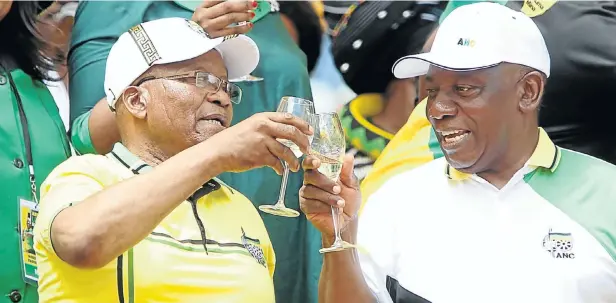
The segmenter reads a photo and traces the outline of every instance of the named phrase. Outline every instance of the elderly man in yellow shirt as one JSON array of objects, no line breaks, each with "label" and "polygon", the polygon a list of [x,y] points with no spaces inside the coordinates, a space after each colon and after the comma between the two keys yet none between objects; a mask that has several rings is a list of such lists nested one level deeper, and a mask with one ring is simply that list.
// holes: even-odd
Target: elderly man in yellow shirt
[{"label": "elderly man in yellow shirt", "polygon": [[41,188],[40,212],[35,227],[35,247],[40,278],[39,283],[40,302],[81,302],[85,303],[140,302],[275,302],[272,276],[276,260],[269,237],[257,210],[243,195],[215,178],[221,172],[239,172],[258,167],[269,166],[282,173],[281,158],[295,171],[299,169],[299,161],[290,150],[278,142],[275,138],[290,139],[307,153],[312,130],[308,124],[289,114],[275,113],[259,113],[232,127],[233,103],[240,103],[242,90],[227,80],[250,74],[257,65],[260,55],[255,43],[244,35],[234,35],[211,39],[198,24],[182,18],[166,18],[137,25],[121,36],[111,49],[106,65],[105,88],[110,109],[115,112],[122,139],[108,155],[87,155],[70,158],[51,173]]}]

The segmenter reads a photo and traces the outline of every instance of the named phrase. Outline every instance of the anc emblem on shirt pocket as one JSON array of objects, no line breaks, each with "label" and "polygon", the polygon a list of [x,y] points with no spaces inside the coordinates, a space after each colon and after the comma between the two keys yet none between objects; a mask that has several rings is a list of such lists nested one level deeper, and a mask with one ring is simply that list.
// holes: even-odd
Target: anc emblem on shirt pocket
[{"label": "anc emblem on shirt pocket", "polygon": [[256,239],[254,239],[247,237],[242,227],[242,242],[244,246],[247,250],[257,262],[265,267],[267,267],[266,265],[266,261],[264,255],[264,253],[260,246],[260,241]]}]

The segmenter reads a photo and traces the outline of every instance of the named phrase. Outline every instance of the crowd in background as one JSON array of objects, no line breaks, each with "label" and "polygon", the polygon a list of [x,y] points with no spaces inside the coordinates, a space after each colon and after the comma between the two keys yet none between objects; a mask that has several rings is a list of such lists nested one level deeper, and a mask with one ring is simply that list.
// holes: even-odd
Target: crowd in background
[{"label": "crowd in background", "polygon": [[[313,100],[317,112],[338,111],[345,131],[348,153],[355,157],[355,173],[361,182],[363,202],[391,177],[444,156],[426,114],[424,78],[395,79],[391,68],[398,59],[406,55],[429,51],[439,24],[453,9],[475,1],[258,1],[268,5],[256,11],[253,27],[247,34],[259,47],[261,61],[250,77],[236,81],[244,92],[243,103],[234,106],[233,125],[259,112],[275,111],[282,96],[294,96]],[[28,275],[21,244],[26,236],[20,217],[20,199],[38,203],[41,185],[54,168],[71,156],[109,153],[121,137],[113,114],[105,100],[104,82],[107,54],[120,35],[139,23],[169,17],[191,18],[200,1],[1,1],[0,6],[0,36],[3,40],[0,50],[0,185],[0,291],[0,302],[38,302],[36,279]],[[613,124],[610,115],[616,107],[611,100],[616,91],[616,1],[493,1],[524,13],[533,19],[543,34],[550,53],[552,69],[539,115],[539,122],[555,144],[596,157],[612,164],[616,163],[616,143],[611,138]],[[318,279],[322,264],[321,235],[304,216],[291,220],[261,214],[276,254],[275,291],[279,302],[317,303]],[[270,203],[277,198],[280,177],[269,167],[238,173],[226,172],[217,177],[242,193],[256,206]],[[299,209],[299,191],[304,179],[302,172],[290,175],[285,203],[288,207]]]}]

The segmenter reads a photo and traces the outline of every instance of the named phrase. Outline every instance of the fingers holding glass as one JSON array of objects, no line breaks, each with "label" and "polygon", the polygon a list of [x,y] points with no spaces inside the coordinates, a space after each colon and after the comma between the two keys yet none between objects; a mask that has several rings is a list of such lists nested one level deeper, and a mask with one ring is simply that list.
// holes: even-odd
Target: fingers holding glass
[{"label": "fingers holding glass", "polygon": [[[317,125],[311,147],[311,155],[317,158],[320,163],[317,168],[318,172],[333,182],[337,182],[341,171],[345,152],[346,144],[344,132],[339,117],[336,113],[323,113],[317,115]],[[341,224],[345,221],[341,216],[340,208],[338,204],[344,205],[344,201],[341,199],[331,206],[332,219],[334,230],[335,240],[331,247],[321,249],[320,253],[326,253],[344,250],[354,246],[342,240],[341,233]],[[317,176],[311,175],[307,171],[308,177],[308,182],[320,183],[319,185],[324,186],[324,181]],[[340,191],[340,187],[333,186],[331,191],[338,191],[331,194],[336,194]],[[327,196],[327,201],[331,201],[332,196]],[[321,195],[327,195],[327,192],[322,191]],[[323,189],[328,187],[320,187]]]},{"label": "fingers holding glass", "polygon": [[[304,121],[305,123],[314,124],[313,130],[315,126],[315,113],[313,101],[295,97],[283,97],[276,112],[289,114]],[[298,217],[300,213],[295,210],[286,207],[284,201],[289,172],[289,167],[285,161],[281,159],[284,168],[282,181],[278,201],[273,205],[263,205],[259,206],[260,211],[274,215],[289,217]],[[287,147],[292,151],[296,159],[300,157],[305,153],[301,150],[307,150],[307,147],[300,148],[295,142],[306,144],[305,139],[295,137],[302,135],[300,131],[296,133],[295,130],[282,133],[288,134],[282,138],[277,138],[278,142]],[[299,167],[299,162],[293,161],[294,167]],[[308,142],[309,146],[313,136],[309,135]],[[290,115],[286,115],[287,119]]]}]

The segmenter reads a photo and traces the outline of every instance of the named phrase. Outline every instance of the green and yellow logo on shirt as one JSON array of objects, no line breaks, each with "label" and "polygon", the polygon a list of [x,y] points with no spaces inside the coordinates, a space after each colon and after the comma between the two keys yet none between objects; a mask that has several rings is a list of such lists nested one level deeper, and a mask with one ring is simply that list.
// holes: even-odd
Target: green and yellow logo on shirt
[{"label": "green and yellow logo on shirt", "polygon": [[550,229],[547,236],[544,237],[543,242],[543,248],[551,254],[553,258],[560,259],[574,259],[576,255],[572,252],[573,248],[573,239],[571,233],[555,233]]}]

